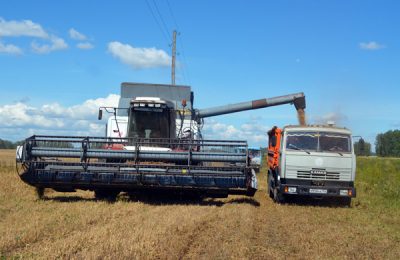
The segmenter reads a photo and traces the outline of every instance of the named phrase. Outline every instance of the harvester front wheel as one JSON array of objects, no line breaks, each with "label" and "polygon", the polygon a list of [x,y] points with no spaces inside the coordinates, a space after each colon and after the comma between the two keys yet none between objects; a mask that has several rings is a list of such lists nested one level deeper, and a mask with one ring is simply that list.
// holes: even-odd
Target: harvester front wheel
[{"label": "harvester front wheel", "polygon": [[36,193],[39,200],[40,200],[44,198],[45,188],[41,187],[36,187]]},{"label": "harvester front wheel", "polygon": [[116,201],[116,199],[119,193],[119,191],[114,190],[98,189],[94,192],[95,194],[95,198],[98,200],[103,200],[107,201],[112,202]]}]

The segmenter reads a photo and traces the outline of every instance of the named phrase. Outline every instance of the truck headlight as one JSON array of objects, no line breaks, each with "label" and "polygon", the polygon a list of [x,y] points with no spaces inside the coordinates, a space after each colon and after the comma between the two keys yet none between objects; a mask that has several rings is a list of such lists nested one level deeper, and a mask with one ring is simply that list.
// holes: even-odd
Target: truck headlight
[{"label": "truck headlight", "polygon": [[349,192],[347,189],[345,190],[340,190],[340,196],[348,196]]},{"label": "truck headlight", "polygon": [[286,193],[297,193],[297,188],[295,187],[291,187],[285,186],[284,191]]}]

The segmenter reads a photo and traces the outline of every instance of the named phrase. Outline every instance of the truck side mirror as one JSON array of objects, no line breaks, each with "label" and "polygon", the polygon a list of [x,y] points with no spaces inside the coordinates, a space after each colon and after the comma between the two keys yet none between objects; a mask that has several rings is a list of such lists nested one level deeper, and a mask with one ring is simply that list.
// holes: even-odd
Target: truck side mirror
[{"label": "truck side mirror", "polygon": [[99,109],[98,116],[98,120],[101,120],[102,118],[102,109]]}]

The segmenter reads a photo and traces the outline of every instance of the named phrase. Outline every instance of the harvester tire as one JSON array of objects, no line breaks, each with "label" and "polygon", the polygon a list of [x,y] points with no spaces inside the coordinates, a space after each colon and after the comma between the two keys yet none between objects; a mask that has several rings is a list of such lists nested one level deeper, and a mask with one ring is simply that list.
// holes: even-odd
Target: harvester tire
[{"label": "harvester tire", "polygon": [[98,189],[94,191],[95,195],[95,198],[98,200],[102,200],[110,202],[112,202],[116,201],[116,199],[119,193],[119,191],[111,190],[102,189]]},{"label": "harvester tire", "polygon": [[36,193],[39,200],[42,200],[44,198],[45,188],[41,187],[36,187]]}]

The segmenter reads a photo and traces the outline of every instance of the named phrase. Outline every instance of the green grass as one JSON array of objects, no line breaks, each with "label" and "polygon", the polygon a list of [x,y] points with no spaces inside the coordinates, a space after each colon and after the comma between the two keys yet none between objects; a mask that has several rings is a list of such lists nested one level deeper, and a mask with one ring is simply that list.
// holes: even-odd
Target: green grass
[{"label": "green grass", "polygon": [[356,178],[357,198],[355,201],[355,205],[380,210],[399,210],[400,206],[400,159],[393,159],[374,157],[359,157],[357,160],[357,174]]}]

